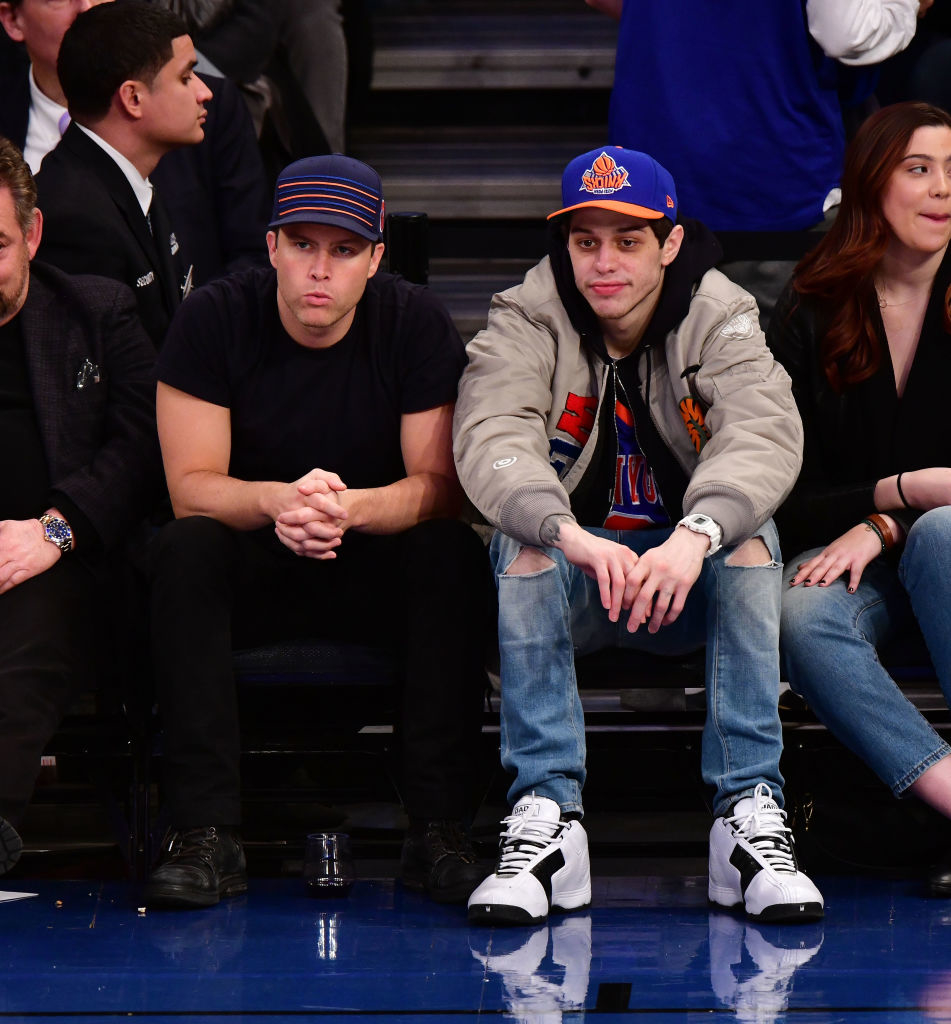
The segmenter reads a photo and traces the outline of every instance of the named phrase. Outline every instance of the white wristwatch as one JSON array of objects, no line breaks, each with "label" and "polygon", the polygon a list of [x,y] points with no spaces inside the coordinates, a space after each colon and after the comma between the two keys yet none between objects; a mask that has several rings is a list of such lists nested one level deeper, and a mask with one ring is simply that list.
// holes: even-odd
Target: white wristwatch
[{"label": "white wristwatch", "polygon": [[722,529],[712,518],[703,514],[696,513],[684,517],[676,525],[684,527],[692,532],[704,535],[709,538],[710,546],[704,557],[710,557],[722,547]]}]

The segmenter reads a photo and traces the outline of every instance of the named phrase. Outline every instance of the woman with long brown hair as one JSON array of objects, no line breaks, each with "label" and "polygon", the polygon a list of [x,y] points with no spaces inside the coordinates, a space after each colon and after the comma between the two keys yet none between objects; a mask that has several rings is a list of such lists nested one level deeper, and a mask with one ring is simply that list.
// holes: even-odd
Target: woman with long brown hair
[{"label": "woman with long brown hair", "polygon": [[[951,701],[951,439],[943,416],[951,368],[951,114],[923,103],[902,103],[877,111],[862,125],[846,152],[842,183],[842,207],[830,231],[799,264],[775,312],[767,335],[771,349],[790,374],[805,430],[804,465],[799,481],[777,518],[787,558],[781,642],[786,677],[828,727],[878,774],[896,796],[915,795],[951,819],[951,750],[904,695],[878,659],[878,650],[920,626],[947,700]],[[951,864],[933,870],[930,882],[934,895],[951,895]]]}]

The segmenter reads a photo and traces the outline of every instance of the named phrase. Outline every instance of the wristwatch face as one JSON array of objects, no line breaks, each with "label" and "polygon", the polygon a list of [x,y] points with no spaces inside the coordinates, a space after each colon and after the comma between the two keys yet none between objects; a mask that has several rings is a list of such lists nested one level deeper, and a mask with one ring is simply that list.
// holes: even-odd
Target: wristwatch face
[{"label": "wristwatch face", "polygon": [[707,554],[713,554],[721,548],[722,530],[719,525],[707,515],[696,513],[683,518],[677,525],[682,525],[693,532],[705,535],[710,539],[710,548]]},{"label": "wristwatch face", "polygon": [[44,516],[42,520],[46,539],[58,546],[64,553],[70,549],[72,540],[71,532],[67,523],[62,519],[51,517],[48,518]]}]

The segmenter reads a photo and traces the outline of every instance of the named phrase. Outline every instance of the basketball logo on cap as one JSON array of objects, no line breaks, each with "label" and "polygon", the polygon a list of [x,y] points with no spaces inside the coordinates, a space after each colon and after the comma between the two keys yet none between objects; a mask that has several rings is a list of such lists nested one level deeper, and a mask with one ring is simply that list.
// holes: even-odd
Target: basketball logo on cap
[{"label": "basketball logo on cap", "polygon": [[613,158],[604,151],[594,161],[591,167],[582,174],[580,190],[593,195],[602,195],[611,194],[620,190],[625,187],[631,187],[628,178],[628,171],[617,164]]}]

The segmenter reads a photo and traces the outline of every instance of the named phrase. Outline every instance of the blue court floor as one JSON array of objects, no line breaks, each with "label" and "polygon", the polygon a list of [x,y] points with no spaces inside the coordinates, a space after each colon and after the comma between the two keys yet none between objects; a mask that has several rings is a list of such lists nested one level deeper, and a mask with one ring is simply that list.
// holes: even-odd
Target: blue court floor
[{"label": "blue court floor", "polygon": [[297,879],[252,879],[248,896],[212,909],[190,912],[139,911],[137,887],[130,883],[18,879],[0,879],[6,892],[36,892],[32,898],[0,903],[0,1020],[81,1022],[139,1018],[160,1022],[347,1020],[454,1022],[479,1018],[528,1022],[733,1020],[762,1024],[774,1022],[951,1021],[951,902],[926,899],[917,882],[843,877],[819,878],[827,903],[826,921],[800,926],[759,926],[707,907],[704,877],[596,877],[593,907],[538,928],[478,929],[467,926],[464,908],[437,906],[387,880],[359,881],[347,900],[309,900]]}]

